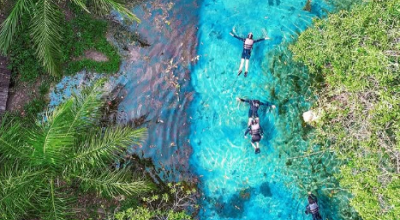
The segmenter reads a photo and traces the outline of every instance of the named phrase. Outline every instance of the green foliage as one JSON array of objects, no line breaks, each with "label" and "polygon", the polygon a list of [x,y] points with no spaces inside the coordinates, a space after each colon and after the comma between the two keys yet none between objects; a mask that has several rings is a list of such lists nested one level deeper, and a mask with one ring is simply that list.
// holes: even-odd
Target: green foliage
[{"label": "green foliage", "polygon": [[36,54],[39,60],[42,64],[46,71],[50,73],[55,73],[60,72],[60,67],[58,62],[60,57],[62,37],[62,31],[61,22],[62,14],[56,3],[51,0],[38,0],[32,14],[33,14],[32,19],[30,23],[31,35],[33,39],[33,45],[36,50]]},{"label": "green foliage", "polygon": [[157,194],[152,195],[154,196],[142,198],[144,205],[136,208],[129,208],[126,210],[117,213],[110,219],[115,220],[151,220],[155,219],[172,220],[189,220],[193,218],[190,215],[186,214],[185,209],[192,208],[192,209],[197,209],[197,205],[195,205],[195,197],[197,192],[195,188],[191,188],[184,184],[180,183],[173,184],[169,183],[168,185],[169,191],[165,193]]},{"label": "green foliage", "polygon": [[[98,20],[92,18],[79,8],[74,8],[74,12],[78,15],[76,17],[66,24],[65,33],[65,42],[62,49],[63,53],[62,61],[65,63],[64,73],[68,74],[72,74],[85,69],[89,71],[94,71],[100,73],[113,73],[118,71],[120,63],[120,57],[116,48],[109,43],[106,38],[107,26],[107,22],[103,20]],[[102,53],[108,57],[108,61],[104,62],[99,62],[85,58],[78,60],[73,60],[80,57],[84,57],[84,52],[88,50],[95,50]]]},{"label": "green foliage", "polygon": [[314,191],[318,196],[320,205],[323,206],[322,214],[331,213],[330,217],[333,219],[357,219],[357,215],[353,209],[349,208],[348,193],[340,189],[338,181],[333,176],[339,172],[340,165],[344,162],[337,160],[336,156],[330,149],[320,145],[312,144],[311,140],[314,138],[314,130],[301,119],[301,115],[310,109],[312,103],[318,99],[314,94],[315,89],[312,85],[320,83],[322,79],[317,77],[311,77],[306,68],[302,63],[293,61],[292,53],[287,49],[287,45],[281,45],[269,53],[263,63],[264,74],[272,75],[272,83],[268,88],[273,102],[278,106],[279,116],[275,120],[275,125],[277,134],[273,144],[278,151],[280,156],[288,159],[281,165],[286,165],[285,175],[291,177],[291,181],[286,183],[289,188],[294,184],[300,189],[296,197],[302,198],[306,197],[308,191]]},{"label": "green foliage", "polygon": [[114,218],[116,220],[150,220],[154,219],[177,220],[188,220],[193,219],[183,211],[179,212],[173,212],[172,210],[168,211],[162,211],[158,210],[154,211],[150,211],[148,208],[140,207],[136,209],[134,209],[130,208],[125,211],[117,213]]},{"label": "green foliage", "polygon": [[141,195],[150,190],[151,186],[146,181],[140,180],[124,169],[116,170],[110,166],[130,145],[140,143],[146,134],[146,129],[134,129],[127,127],[100,127],[101,110],[103,105],[102,94],[103,80],[94,86],[84,91],[81,96],[75,96],[48,113],[41,120],[37,120],[35,125],[27,128],[24,124],[17,120],[5,119],[0,126],[0,189],[0,219],[7,219],[38,218],[45,219],[69,219],[72,214],[71,204],[73,199],[70,189],[79,188],[84,192],[94,191],[107,197],[113,197],[119,195]]},{"label": "green foliage", "polygon": [[[64,39],[63,34],[65,30],[60,4],[66,3],[65,1],[45,0],[17,0],[7,19],[0,25],[0,52],[5,54],[9,51],[14,39],[18,36],[18,31],[25,26],[24,32],[28,32],[32,39],[32,44],[28,45],[35,49],[35,55],[47,72],[53,75],[57,75],[61,71],[62,43]],[[140,21],[132,12],[121,4],[113,0],[94,0],[90,1],[82,0],[74,0],[71,2],[89,13],[89,4],[93,5],[93,10],[103,15],[108,13],[113,9],[130,19],[139,22]],[[23,19],[23,17],[28,17],[28,19]]]},{"label": "green foliage", "polygon": [[131,208],[124,211],[120,212],[115,215],[115,219],[118,220],[129,220],[133,219],[138,220],[148,220],[154,217],[155,215],[154,211],[153,213],[149,210],[146,208],[140,207],[136,209],[135,210]]},{"label": "green foliage", "polygon": [[25,115],[29,117],[30,118],[36,118],[37,115],[44,110],[47,105],[47,103],[42,96],[38,98],[34,98],[34,99],[29,101],[25,106],[24,104],[24,109]]},{"label": "green foliage", "polygon": [[[73,8],[76,15],[72,20],[63,22],[63,43],[59,49],[62,55],[59,60],[63,69],[62,72],[66,74],[73,74],[84,69],[101,73],[114,73],[118,71],[120,63],[120,57],[115,47],[110,44],[106,39],[107,25],[107,21],[94,19],[79,8],[71,6]],[[40,76],[46,74],[46,71],[37,59],[35,50],[32,46],[33,42],[29,31],[29,27],[22,25],[16,34],[18,37],[14,39],[14,43],[10,47],[9,53],[10,57],[10,63],[9,67],[12,71],[16,79],[25,82],[34,82]],[[84,58],[84,52],[88,50],[95,50],[102,53],[107,56],[108,61],[104,62],[99,62]],[[26,24],[30,17],[25,15],[22,19],[22,24]]]},{"label": "green foliage", "polygon": [[354,6],[363,3],[363,0],[323,0],[325,1],[329,4],[333,6],[333,9],[336,11],[345,10],[349,10]]},{"label": "green foliage", "polygon": [[[19,28],[21,29],[17,32],[18,38],[14,39],[14,43],[10,47],[9,53],[10,61],[8,68],[12,70],[13,78],[17,78],[24,82],[34,82],[39,76],[44,74],[45,72],[42,66],[37,60],[35,53],[35,49],[31,46],[33,42],[32,42],[29,31],[27,31],[28,27],[24,26]],[[22,20],[26,20],[29,18],[25,16]]]},{"label": "green foliage", "polygon": [[317,108],[321,110],[321,119],[317,126],[317,132],[316,143],[333,150],[344,163],[336,177],[340,179],[340,185],[352,194],[351,204],[358,212],[363,219],[400,219],[400,201],[396,198],[400,197],[399,188],[400,166],[399,162],[400,148],[400,92],[400,70],[399,66],[400,44],[400,2],[396,0],[381,1],[376,0],[354,7],[352,11],[343,11],[330,15],[327,20],[315,20],[315,27],[304,32],[299,38],[298,42],[291,48],[296,58],[306,64],[313,76],[323,77],[324,81],[316,86],[320,88],[318,92],[319,99]]}]

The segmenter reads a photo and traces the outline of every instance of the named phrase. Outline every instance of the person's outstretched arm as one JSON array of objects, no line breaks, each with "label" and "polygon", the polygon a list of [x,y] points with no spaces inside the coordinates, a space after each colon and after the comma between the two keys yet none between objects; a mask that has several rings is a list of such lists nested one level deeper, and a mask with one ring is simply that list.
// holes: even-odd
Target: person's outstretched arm
[{"label": "person's outstretched arm", "polygon": [[250,100],[243,99],[241,98],[237,98],[238,101],[249,103]]},{"label": "person's outstretched arm", "polygon": [[254,43],[260,42],[265,40],[269,40],[271,38],[268,37],[264,37],[266,38],[262,38],[255,40],[254,39]]},{"label": "person's outstretched arm", "polygon": [[260,105],[265,105],[263,106],[269,107],[274,106],[272,103],[268,102],[260,102]]},{"label": "person's outstretched arm", "polygon": [[230,35],[242,41],[245,41],[245,38],[242,38],[238,36],[231,32],[230,31]]}]

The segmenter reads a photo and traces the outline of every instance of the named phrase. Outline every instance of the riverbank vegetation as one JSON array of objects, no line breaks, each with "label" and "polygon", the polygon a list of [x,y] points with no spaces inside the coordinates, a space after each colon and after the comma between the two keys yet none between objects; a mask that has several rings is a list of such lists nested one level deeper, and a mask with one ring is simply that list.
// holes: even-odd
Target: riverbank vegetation
[{"label": "riverbank vegetation", "polygon": [[144,219],[165,219],[170,216],[176,219],[191,219],[185,212],[186,208],[195,213],[197,193],[194,186],[182,183],[172,184],[165,184],[148,173],[152,169],[152,165],[137,157],[127,154],[128,147],[142,142],[146,135],[146,130],[143,126],[131,127],[129,123],[125,125],[116,125],[111,114],[116,114],[110,109],[110,102],[105,101],[110,98],[103,90],[105,80],[100,80],[94,86],[84,89],[79,95],[75,95],[54,109],[50,109],[35,122],[10,115],[4,116],[0,125],[0,198],[0,219],[87,219],[91,218],[110,219],[139,219],[135,216],[150,216]]},{"label": "riverbank vegetation", "polygon": [[[116,48],[107,41],[106,35],[108,24],[107,20],[101,20],[89,15],[82,9],[76,6],[72,5],[68,7],[69,18],[62,20],[63,32],[63,43],[59,46],[61,56],[57,62],[61,71],[57,75],[51,74],[45,69],[37,57],[36,50],[32,45],[34,44],[31,37],[31,28],[26,20],[32,19],[28,16],[23,16],[20,18],[21,22],[12,43],[9,47],[7,54],[10,58],[10,62],[8,66],[12,71],[12,81],[16,89],[28,88],[30,102],[26,104],[23,109],[25,115],[34,115],[43,110],[47,102],[45,96],[49,90],[51,84],[58,81],[64,75],[70,75],[82,70],[93,71],[101,73],[115,73],[119,70],[120,58]],[[88,51],[93,51],[105,57],[101,60],[96,60],[96,57],[85,56]],[[33,91],[40,91],[40,94],[36,92]],[[42,94],[44,90],[46,93]]]},{"label": "riverbank vegetation", "polygon": [[279,116],[275,120],[275,126],[277,131],[277,135],[274,139],[272,144],[282,158],[287,158],[282,164],[285,168],[285,175],[292,180],[285,183],[289,189],[295,185],[300,190],[294,196],[301,198],[307,198],[307,192],[311,191],[318,196],[318,200],[322,215],[331,219],[359,219],[357,213],[349,205],[348,199],[350,195],[347,191],[339,190],[339,182],[333,176],[339,172],[339,167],[344,163],[337,159],[335,154],[319,145],[310,145],[311,141],[315,136],[313,127],[303,122],[301,118],[302,113],[306,112],[317,99],[313,85],[317,84],[322,81],[322,77],[311,76],[303,63],[293,60],[293,54],[288,49],[288,44],[283,44],[268,53],[263,63],[264,74],[272,74],[274,80],[269,87],[271,96],[271,101],[278,106]]},{"label": "riverbank vegetation", "polygon": [[351,205],[358,213],[362,219],[400,219],[400,190],[400,128],[399,124],[400,118],[400,69],[399,65],[400,49],[400,2],[396,0],[381,1],[377,0],[354,6],[351,11],[342,11],[329,15],[327,19],[315,20],[315,26],[302,33],[296,43],[290,47],[294,54],[295,59],[304,63],[313,77],[321,80],[312,81],[318,100],[314,107],[315,112],[319,112],[319,119],[312,124],[316,130],[313,144],[308,152],[316,152],[312,149],[316,146],[324,153],[332,152],[336,156],[331,159],[323,159],[324,165],[339,159],[341,165],[335,169],[335,177],[340,181],[340,186],[336,190],[348,192],[352,195],[349,199]]},{"label": "riverbank vegetation", "polygon": [[70,10],[71,5],[78,7],[86,13],[94,12],[100,15],[109,14],[112,9],[117,11],[132,20],[139,22],[140,20],[128,9],[122,4],[112,0],[100,0],[92,1],[74,0],[69,4],[65,1],[39,0],[33,1],[21,0],[17,0],[13,6],[8,16],[2,24],[0,31],[0,51],[4,54],[8,53],[15,38],[21,37],[20,33],[29,33],[29,44],[27,45],[35,51],[35,56],[48,74],[56,75],[60,73],[63,54],[61,49],[65,39],[64,35],[67,31],[68,27],[64,22],[69,13],[77,11]]},{"label": "riverbank vegetation", "polygon": [[75,190],[79,188],[81,192],[93,191],[106,197],[114,197],[118,195],[140,195],[151,190],[153,185],[145,181],[134,177],[128,169],[113,169],[110,165],[117,159],[119,154],[124,153],[131,144],[139,144],[147,134],[144,128],[135,129],[125,126],[114,126],[102,127],[100,123],[102,116],[102,85],[101,81],[93,87],[70,99],[53,110],[47,112],[42,118],[29,126],[24,126],[16,119],[4,119],[0,129],[0,184],[1,190],[0,213],[1,219],[20,219],[25,217],[47,219],[62,219],[71,216]]}]

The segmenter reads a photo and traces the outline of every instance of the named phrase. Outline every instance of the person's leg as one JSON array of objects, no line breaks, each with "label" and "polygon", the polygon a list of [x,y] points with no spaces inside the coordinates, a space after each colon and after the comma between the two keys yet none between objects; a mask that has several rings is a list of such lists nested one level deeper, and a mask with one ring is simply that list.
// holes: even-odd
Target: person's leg
[{"label": "person's leg", "polygon": [[245,68],[245,76],[247,76],[249,63],[249,59],[246,59]]},{"label": "person's leg", "polygon": [[314,213],[316,214],[312,214],[313,220],[320,220],[323,218],[318,214],[320,213]]},{"label": "person's leg", "polygon": [[312,218],[313,220],[317,220],[316,215],[314,214],[312,214]]},{"label": "person's leg", "polygon": [[251,143],[253,148],[256,149],[257,148],[255,144],[252,142]]},{"label": "person's leg", "polygon": [[255,154],[256,152],[256,154],[260,153],[259,142],[257,140],[256,144]]},{"label": "person's leg", "polygon": [[241,74],[244,62],[244,60],[242,57],[240,65],[238,72],[238,76],[239,75]]}]

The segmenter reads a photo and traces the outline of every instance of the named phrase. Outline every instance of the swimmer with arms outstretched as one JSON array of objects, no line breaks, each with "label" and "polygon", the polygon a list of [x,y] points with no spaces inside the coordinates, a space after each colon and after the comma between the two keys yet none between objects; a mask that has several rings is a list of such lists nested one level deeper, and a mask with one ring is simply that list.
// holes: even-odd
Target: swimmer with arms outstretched
[{"label": "swimmer with arms outstretched", "polygon": [[248,122],[248,126],[250,125],[252,118],[258,119],[259,118],[258,111],[259,107],[263,105],[263,106],[270,107],[273,109],[275,109],[276,106],[269,102],[264,102],[266,103],[261,102],[258,100],[244,99],[240,98],[236,98],[237,102],[238,101],[244,102],[249,104],[250,106],[248,114],[249,119]]},{"label": "swimmer with arms outstretched", "polygon": [[251,55],[252,48],[255,43],[270,39],[269,37],[262,38],[255,40],[253,40],[253,34],[250,32],[247,36],[247,38],[243,38],[238,36],[232,32],[230,32],[230,35],[242,41],[243,41],[243,49],[241,59],[240,68],[239,66],[238,77],[242,72],[242,70],[244,62],[245,62],[245,72],[244,76],[246,77],[248,73],[249,59]]}]

